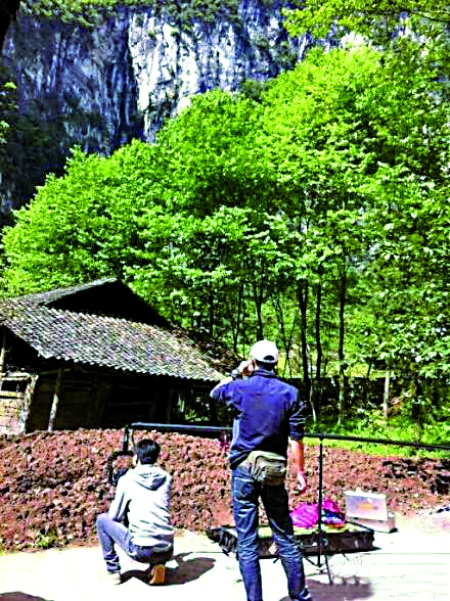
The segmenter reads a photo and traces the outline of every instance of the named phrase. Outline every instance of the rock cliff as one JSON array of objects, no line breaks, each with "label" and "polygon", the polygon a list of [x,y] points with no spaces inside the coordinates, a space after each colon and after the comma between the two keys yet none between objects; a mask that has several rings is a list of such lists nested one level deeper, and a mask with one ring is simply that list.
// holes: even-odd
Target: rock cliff
[{"label": "rock cliff", "polygon": [[22,204],[47,171],[60,172],[70,147],[76,144],[88,151],[108,153],[135,137],[150,141],[166,117],[186,106],[193,95],[218,87],[234,91],[246,80],[264,81],[293,66],[304,50],[305,43],[289,38],[282,24],[281,3],[268,3],[263,0],[241,0],[234,4],[217,6],[213,13],[193,11],[193,5],[176,3],[163,7],[124,6],[98,15],[94,26],[82,25],[76,18],[68,23],[49,18],[23,15],[8,30],[3,49],[3,60],[17,84],[19,112],[24,131],[15,142],[14,151],[17,155],[7,172],[2,174],[2,206]]}]

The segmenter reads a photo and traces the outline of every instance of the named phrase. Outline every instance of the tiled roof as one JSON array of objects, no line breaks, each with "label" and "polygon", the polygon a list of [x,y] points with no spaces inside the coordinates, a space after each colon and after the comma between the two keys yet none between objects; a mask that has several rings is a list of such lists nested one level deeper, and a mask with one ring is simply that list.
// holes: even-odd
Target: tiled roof
[{"label": "tiled roof", "polygon": [[216,371],[191,341],[162,328],[121,319],[58,310],[16,299],[0,304],[0,324],[5,326],[32,347],[43,357],[47,359],[51,358],[83,364],[88,364],[138,373],[187,379],[216,382],[224,376]]},{"label": "tiled roof", "polygon": [[120,281],[113,277],[109,277],[92,281],[84,284],[76,285],[64,288],[53,289],[49,291],[25,295],[18,297],[18,301],[40,305],[46,305],[66,297],[100,287],[106,284],[110,284]]}]

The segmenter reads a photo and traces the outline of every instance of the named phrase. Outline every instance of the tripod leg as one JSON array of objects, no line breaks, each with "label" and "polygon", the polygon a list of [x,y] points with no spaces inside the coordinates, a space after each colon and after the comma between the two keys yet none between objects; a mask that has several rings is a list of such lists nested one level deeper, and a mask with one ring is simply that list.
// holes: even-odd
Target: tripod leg
[{"label": "tripod leg", "polygon": [[329,565],[328,556],[327,554],[324,554],[325,563],[330,586],[333,585],[333,580],[330,569]]}]

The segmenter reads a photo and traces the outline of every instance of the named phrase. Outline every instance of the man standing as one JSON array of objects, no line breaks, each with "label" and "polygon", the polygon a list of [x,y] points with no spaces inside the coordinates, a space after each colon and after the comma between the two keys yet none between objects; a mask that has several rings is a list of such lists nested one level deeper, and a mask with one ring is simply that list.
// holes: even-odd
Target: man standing
[{"label": "man standing", "polygon": [[293,601],[311,601],[311,596],[306,586],[302,557],[294,537],[292,523],[289,512],[288,497],[283,480],[287,457],[288,443],[295,463],[300,491],[306,491],[307,482],[304,470],[304,456],[303,439],[305,419],[304,404],[298,397],[298,389],[278,379],[274,372],[278,359],[278,350],[272,342],[261,340],[252,347],[249,361],[244,362],[232,373],[232,377],[218,384],[211,392],[212,398],[229,406],[234,413],[233,436],[230,448],[230,464],[232,475],[233,514],[238,537],[238,557],[248,601],[262,601],[262,587],[257,534],[258,530],[258,500],[261,498],[278,549],[278,553],[287,578],[288,591]]},{"label": "man standing", "polygon": [[116,494],[107,513],[100,514],[97,519],[97,532],[108,574],[114,584],[120,584],[121,579],[119,558],[115,549],[115,543],[130,557],[139,562],[155,564],[150,573],[150,584],[158,584],[164,581],[164,561],[170,558],[173,552],[174,529],[171,524],[169,511],[172,477],[156,463],[160,450],[158,443],[149,439],[143,439],[136,444],[135,467],[129,470],[119,479]]}]

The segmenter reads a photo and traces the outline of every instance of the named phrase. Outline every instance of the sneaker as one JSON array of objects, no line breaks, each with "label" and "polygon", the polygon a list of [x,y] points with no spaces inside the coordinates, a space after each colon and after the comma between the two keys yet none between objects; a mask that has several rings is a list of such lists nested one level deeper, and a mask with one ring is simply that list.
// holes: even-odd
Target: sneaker
[{"label": "sneaker", "polygon": [[118,572],[108,572],[107,575],[108,581],[113,585],[117,585],[121,584],[122,580],[121,577],[121,573],[117,571]]},{"label": "sneaker", "polygon": [[149,585],[157,585],[165,583],[165,565],[161,564],[157,564],[159,565],[152,566],[149,576]]},{"label": "sneaker", "polygon": [[298,596],[298,601],[312,601],[312,598],[308,588],[304,587],[303,591],[299,598]]}]

